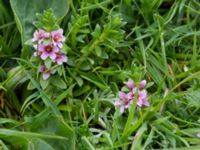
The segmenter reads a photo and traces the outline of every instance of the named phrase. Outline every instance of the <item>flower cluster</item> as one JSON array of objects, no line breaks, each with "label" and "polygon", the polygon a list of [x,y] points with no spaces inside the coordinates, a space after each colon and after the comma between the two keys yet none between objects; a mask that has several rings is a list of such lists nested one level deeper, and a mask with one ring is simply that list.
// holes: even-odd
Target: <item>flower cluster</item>
[{"label": "flower cluster", "polygon": [[[62,29],[54,30],[56,31],[47,32],[41,29],[39,29],[34,32],[32,42],[34,42],[34,47],[36,50],[36,51],[33,56],[37,56],[41,58],[41,60],[45,61],[49,59],[55,64],[60,65],[61,65],[65,62],[67,62],[67,56],[61,51],[63,47],[63,42],[65,41],[65,37],[63,35],[63,31]],[[44,65],[41,65],[39,70],[42,74],[44,80],[48,79],[49,77],[52,73],[51,69]]]},{"label": "flower cluster", "polygon": [[[137,105],[140,107],[144,106],[148,106],[150,105],[147,97],[147,91],[145,89],[146,84],[146,80],[143,80],[140,82],[138,87],[136,86],[135,85],[133,80],[131,80],[125,83],[129,90],[129,91],[130,92],[126,93],[122,91],[119,91],[118,96],[119,94],[119,98],[115,101],[114,105],[116,106],[120,106],[120,112],[123,113],[125,109],[127,109],[132,103],[135,98],[135,95],[137,95]],[[135,93],[138,92],[137,94]]]}]

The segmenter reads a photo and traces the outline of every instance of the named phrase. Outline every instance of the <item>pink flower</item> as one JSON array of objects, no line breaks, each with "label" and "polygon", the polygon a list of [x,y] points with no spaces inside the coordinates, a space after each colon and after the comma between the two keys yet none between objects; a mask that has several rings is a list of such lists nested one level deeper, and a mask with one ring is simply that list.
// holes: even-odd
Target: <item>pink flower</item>
[{"label": "pink flower", "polygon": [[38,41],[39,45],[45,38],[49,38],[50,36],[50,34],[49,33],[44,31],[45,30],[39,29],[35,31],[33,37],[32,41],[34,42]]},{"label": "pink flower", "polygon": [[50,70],[43,65],[41,65],[39,71],[40,72],[42,73],[42,76],[44,80],[47,80],[50,76],[52,74],[51,70]]},{"label": "pink flower", "polygon": [[63,44],[62,46],[62,42],[66,41],[65,40],[65,37],[63,35],[63,29],[57,29],[59,30],[53,31],[51,32],[52,38],[52,42],[54,46],[59,46],[57,47],[62,48]]},{"label": "pink flower", "polygon": [[[116,100],[114,104],[116,106],[120,106],[120,112],[123,113],[125,109],[126,109],[130,106],[134,99],[136,99],[136,103],[138,107],[146,106],[150,106],[150,104],[148,100],[147,93],[147,91],[142,88],[144,88],[146,84],[146,80],[142,80],[139,85],[139,87],[135,87],[134,85],[134,81],[133,80],[129,80],[129,81],[125,83],[129,89],[129,92],[127,93],[125,93],[121,91],[119,93],[119,99]],[[137,100],[135,96],[137,95]],[[138,93],[138,94],[135,93],[139,92]]]},{"label": "pink flower", "polygon": [[150,105],[148,101],[147,95],[147,91],[145,90],[141,91],[140,90],[138,94],[137,105],[140,107],[145,106],[149,106]]},{"label": "pink flower", "polygon": [[139,89],[140,87],[141,89],[145,87],[147,82],[145,81],[147,80],[142,80],[139,85]]},{"label": "pink flower", "polygon": [[55,46],[54,46],[50,43],[46,44],[48,45],[41,44],[38,46],[38,50],[40,54],[41,53],[40,55],[41,59],[45,60],[49,57],[53,60],[55,60],[57,55],[56,54],[58,51],[59,53],[59,48]]},{"label": "pink flower", "polygon": [[58,65],[60,65],[64,62],[67,62],[68,59],[67,56],[61,53],[57,53],[55,61]]},{"label": "pink flower", "polygon": [[126,82],[126,85],[129,87],[127,88],[133,89],[134,87],[134,81],[132,80],[128,80],[130,81]]},{"label": "pink flower", "polygon": [[116,101],[115,101],[114,105],[119,106],[120,106],[120,112],[123,113],[125,108],[126,110],[130,105],[131,104],[133,99],[132,94],[133,93],[129,93],[127,94],[121,91],[117,94],[119,95],[119,99]]}]

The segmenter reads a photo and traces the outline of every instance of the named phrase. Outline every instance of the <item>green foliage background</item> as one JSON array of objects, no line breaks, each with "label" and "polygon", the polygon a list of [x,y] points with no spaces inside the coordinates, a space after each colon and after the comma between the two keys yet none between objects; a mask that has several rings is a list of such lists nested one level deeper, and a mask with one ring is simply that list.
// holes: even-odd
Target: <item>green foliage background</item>
[{"label": "green foliage background", "polygon": [[[65,149],[96,150],[107,150],[121,149],[125,150],[156,149],[184,149],[188,150],[200,148],[200,139],[196,136],[200,131],[200,88],[199,42],[200,28],[199,30],[200,4],[197,0],[99,0],[32,0],[26,1],[20,0],[0,1],[0,117],[0,143],[1,149],[27,149],[42,150],[46,149],[59,150]],[[35,78],[33,70],[39,66],[29,61],[34,49],[28,43],[35,29],[36,13],[41,13],[48,8],[52,8],[66,36],[66,45],[68,60],[67,64],[62,67],[63,79],[54,77],[47,83]],[[137,82],[145,78],[148,82],[147,88],[151,106],[147,108],[138,109],[134,103],[125,114],[120,115],[118,109],[114,107],[113,102],[117,98],[117,94],[127,79],[133,79]],[[52,87],[45,90],[47,86]]]}]

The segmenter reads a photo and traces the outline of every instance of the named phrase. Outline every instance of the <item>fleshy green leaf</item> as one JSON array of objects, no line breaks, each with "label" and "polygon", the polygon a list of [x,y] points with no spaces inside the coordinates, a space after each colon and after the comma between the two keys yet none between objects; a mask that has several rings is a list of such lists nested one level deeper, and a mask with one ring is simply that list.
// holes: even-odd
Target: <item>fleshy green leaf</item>
[{"label": "fleshy green leaf", "polygon": [[[43,13],[43,11],[49,9],[50,7],[53,11],[56,18],[56,19],[60,20],[61,19],[67,14],[69,6],[69,0],[50,0],[52,1],[46,0],[30,0],[26,1],[22,0],[10,0],[11,5],[15,18],[18,29],[21,34],[22,45],[24,45],[27,40],[31,39],[34,31],[35,26],[34,28],[33,22],[37,20],[36,17],[36,13]],[[23,50],[27,50],[25,47]]]},{"label": "fleshy green leaf", "polygon": [[66,89],[67,86],[66,85],[65,81],[61,78],[57,76],[53,76],[52,78],[51,76],[51,83],[55,86],[61,89]]}]

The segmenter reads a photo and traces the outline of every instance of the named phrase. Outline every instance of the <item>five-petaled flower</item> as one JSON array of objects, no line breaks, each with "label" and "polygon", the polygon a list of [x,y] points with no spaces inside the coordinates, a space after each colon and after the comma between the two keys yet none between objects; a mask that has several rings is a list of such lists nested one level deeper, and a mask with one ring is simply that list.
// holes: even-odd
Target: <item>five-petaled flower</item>
[{"label": "five-petaled flower", "polygon": [[49,78],[52,73],[52,71],[44,66],[45,65],[41,65],[39,69],[39,72],[43,73],[42,74],[43,79],[46,80]]},{"label": "five-petaled flower", "polygon": [[67,58],[68,60],[67,56],[61,53],[57,53],[56,56],[55,61],[58,65],[62,65],[64,63],[62,62],[67,62]]},{"label": "five-petaled flower", "polygon": [[[61,65],[68,60],[67,56],[63,53],[62,52],[61,48],[63,48],[63,42],[65,41],[65,37],[63,35],[63,29],[58,29],[50,32],[46,32],[46,31],[42,29],[39,29],[34,32],[32,42],[33,40],[33,47],[34,47],[36,51],[32,54],[37,57],[38,57],[42,60],[45,61],[48,59],[50,59],[53,63],[51,64],[56,65]],[[48,79],[51,74],[50,69],[47,69],[46,67],[44,62],[43,64],[40,68],[40,71],[42,74],[44,80]]]},{"label": "five-petaled flower", "polygon": [[141,91],[139,91],[138,96],[137,105],[140,107],[145,106],[149,106],[150,105],[147,97],[147,91],[145,90]]},{"label": "five-petaled flower", "polygon": [[49,38],[50,37],[50,33],[43,31],[45,30],[39,29],[34,32],[32,41],[34,42],[38,42],[40,45],[41,41],[42,43],[45,38]]},{"label": "five-petaled flower", "polygon": [[119,99],[116,100],[114,104],[117,106],[120,106],[120,112],[123,113],[125,108],[126,110],[132,102],[132,98],[133,96],[131,92],[127,94],[121,91],[120,90],[118,94],[119,98]]},{"label": "five-petaled flower", "polygon": [[62,42],[66,41],[65,40],[65,37],[63,35],[63,29],[59,29],[55,31],[53,31],[51,32],[52,40],[52,42],[54,46],[59,46],[57,47],[62,48],[63,47]]},{"label": "five-petaled flower", "polygon": [[125,92],[119,91],[119,95],[118,93],[119,98],[115,101],[114,105],[120,107],[120,112],[123,113],[125,109],[129,108],[130,104],[131,105],[135,98],[135,96],[137,96],[136,98],[137,102],[136,103],[138,107],[147,106],[149,106],[150,105],[148,99],[147,95],[147,91],[144,88],[146,84],[146,80],[142,80],[139,84],[137,88],[137,85],[136,87],[133,80],[129,80],[129,81],[125,83],[127,87],[128,87],[130,91],[126,94]]},{"label": "five-petaled flower", "polygon": [[49,57],[53,60],[55,60],[57,56],[56,52],[57,54],[59,51],[58,47],[54,46],[50,43],[46,44],[48,45],[41,44],[39,45],[38,50],[41,54],[41,56],[40,54],[41,59],[45,60]]}]

